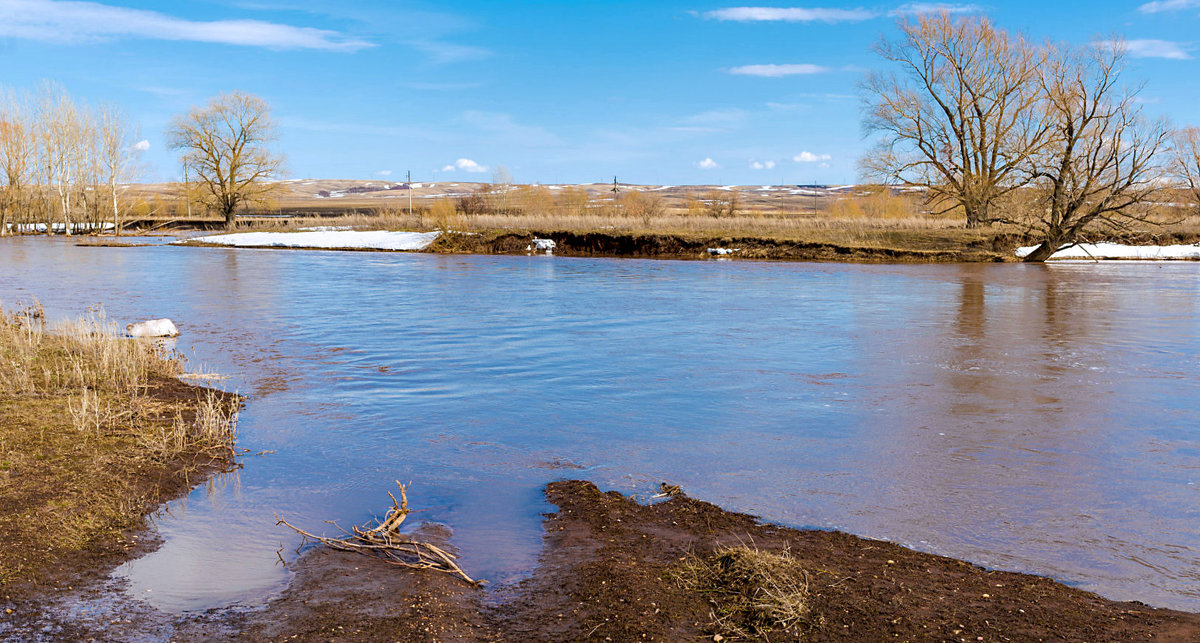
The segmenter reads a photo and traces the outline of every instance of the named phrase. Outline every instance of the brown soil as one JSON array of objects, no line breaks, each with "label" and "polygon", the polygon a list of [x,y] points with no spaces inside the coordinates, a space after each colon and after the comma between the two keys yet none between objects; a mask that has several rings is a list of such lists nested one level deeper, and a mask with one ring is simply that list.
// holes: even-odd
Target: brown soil
[{"label": "brown soil", "polygon": [[[183,618],[170,625],[172,640],[401,641],[693,641],[740,640],[729,632],[743,629],[743,640],[1073,641],[1200,640],[1200,615],[1151,608],[1139,603],[1118,603],[1038,576],[987,570],[964,562],[836,532],[796,530],[763,524],[751,517],[683,496],[646,506],[614,492],[602,493],[590,482],[566,481],[549,484],[545,494],[560,510],[545,519],[545,549],[534,575],[514,586],[490,591],[475,588],[445,574],[404,571],[367,557],[315,548],[299,560],[289,590],[262,609],[232,609]],[[718,555],[725,546],[749,546],[757,552],[787,552],[790,572],[807,584],[805,617],[786,628],[744,621],[745,613],[730,609],[730,599],[746,586],[708,585],[699,591],[682,580],[695,563],[722,562]],[[59,628],[53,630],[70,638],[125,639],[146,631],[146,622],[100,625],[98,630]]]},{"label": "brown soil", "polygon": [[853,247],[822,243],[746,237],[696,238],[679,235],[588,232],[539,231],[530,233],[487,232],[478,234],[449,233],[441,235],[426,251],[442,253],[499,254],[519,255],[532,254],[530,247],[534,238],[553,239],[556,245],[553,254],[561,256],[583,256],[700,259],[714,258],[709,248],[735,249],[733,253],[725,256],[731,258],[769,260],[889,263],[1000,262],[1014,260],[1008,250],[1015,249],[1017,240],[999,236],[971,247],[920,250],[877,247]]}]

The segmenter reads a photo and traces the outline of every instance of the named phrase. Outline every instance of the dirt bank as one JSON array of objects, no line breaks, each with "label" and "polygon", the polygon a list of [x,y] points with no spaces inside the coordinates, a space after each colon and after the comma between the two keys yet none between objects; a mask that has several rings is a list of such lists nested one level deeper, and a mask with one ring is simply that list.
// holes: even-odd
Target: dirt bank
[{"label": "dirt bank", "polygon": [[[929,263],[1014,261],[1009,247],[1016,248],[1016,240],[1000,236],[966,247],[923,249],[901,249],[885,247],[855,247],[821,243],[750,237],[691,237],[678,235],[593,232],[536,231],[531,233],[485,232],[476,234],[444,233],[425,251],[443,253],[524,255],[534,253],[533,238],[550,239],[555,242],[553,254],[563,256],[705,259],[719,257],[766,260],[859,262],[864,263]],[[716,254],[709,249],[728,249],[728,254]]]},{"label": "dirt bank", "polygon": [[[680,495],[647,507],[614,492],[602,493],[590,482],[566,481],[549,484],[545,495],[559,510],[545,519],[545,545],[538,569],[516,586],[488,590],[476,589],[447,575],[399,570],[363,556],[313,549],[297,562],[291,588],[264,608],[226,610],[175,618],[147,616],[82,628],[56,630],[80,638],[128,640],[150,630],[162,632],[165,619],[172,640],[375,641],[635,641],[793,640],[1084,641],[1148,640],[1189,641],[1200,639],[1200,615],[1148,608],[1140,603],[1118,603],[1040,577],[987,570],[963,562],[835,532],[797,530],[762,524],[750,516],[728,512],[708,503]],[[787,610],[766,608],[780,600]],[[28,627],[46,627],[45,620]]]}]

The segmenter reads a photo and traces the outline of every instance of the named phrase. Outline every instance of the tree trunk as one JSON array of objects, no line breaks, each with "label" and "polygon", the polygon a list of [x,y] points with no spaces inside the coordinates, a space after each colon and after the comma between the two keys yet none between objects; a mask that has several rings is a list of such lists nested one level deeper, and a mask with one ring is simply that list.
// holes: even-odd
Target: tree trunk
[{"label": "tree trunk", "polygon": [[227,230],[233,230],[235,227],[235,223],[236,215],[235,208],[229,207],[224,210],[225,226]]},{"label": "tree trunk", "polygon": [[1061,247],[1062,243],[1057,241],[1045,240],[1028,255],[1022,260],[1025,262],[1044,262],[1051,256]]},{"label": "tree trunk", "polygon": [[113,210],[114,232],[114,237],[120,237],[121,233],[121,227],[120,214],[115,177],[110,184]]},{"label": "tree trunk", "polygon": [[986,225],[988,214],[986,204],[975,204],[969,207],[964,206],[966,218],[966,228],[971,229],[978,228]]}]

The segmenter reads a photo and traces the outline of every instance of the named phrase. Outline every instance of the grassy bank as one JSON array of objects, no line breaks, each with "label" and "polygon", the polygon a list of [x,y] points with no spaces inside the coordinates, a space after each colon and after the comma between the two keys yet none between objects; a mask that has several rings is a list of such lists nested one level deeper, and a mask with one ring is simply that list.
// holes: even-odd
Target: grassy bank
[{"label": "grassy bank", "polygon": [[140,524],[144,516],[162,502],[184,491],[204,474],[231,463],[234,421],[239,403],[236,396],[185,385],[176,378],[182,371],[182,360],[163,352],[154,342],[122,339],[114,325],[95,312],[79,320],[50,325],[37,306],[13,312],[0,311],[0,583],[39,582],[65,564],[75,564],[133,547],[122,532]]},{"label": "grassy bank", "polygon": [[[532,237],[553,238],[563,246],[556,254],[685,258],[704,256],[706,248],[737,242],[745,247],[738,256],[760,259],[841,261],[1013,261],[1016,247],[1041,242],[1034,232],[1039,217],[1027,198],[1014,199],[999,210],[1008,223],[968,229],[961,211],[937,212],[922,192],[877,186],[623,186],[614,194],[610,185],[547,186],[458,183],[416,184],[410,209],[406,198],[410,191],[385,182],[303,180],[281,184],[278,203],[272,208],[240,215],[236,232],[295,231],[317,228],[365,230],[471,232],[482,238],[438,244],[434,251],[521,254]],[[1093,230],[1085,235],[1087,243],[1105,241],[1136,245],[1190,244],[1200,241],[1200,214],[1186,196],[1166,191],[1141,221],[1118,228]],[[165,202],[152,210],[160,215],[136,218],[139,230],[180,229],[220,230],[222,222],[197,209],[190,217],[181,202],[170,205],[172,191],[146,192]],[[570,243],[587,237],[587,244]]]}]

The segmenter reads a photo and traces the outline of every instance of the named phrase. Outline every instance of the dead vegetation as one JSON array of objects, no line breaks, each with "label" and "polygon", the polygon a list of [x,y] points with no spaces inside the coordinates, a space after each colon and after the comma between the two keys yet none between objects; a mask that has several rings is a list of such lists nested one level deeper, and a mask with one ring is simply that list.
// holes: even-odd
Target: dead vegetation
[{"label": "dead vegetation", "polygon": [[808,575],[803,566],[786,549],[776,552],[761,550],[751,544],[719,548],[712,555],[704,557],[689,553],[673,571],[674,580],[683,589],[705,595],[712,607],[711,616],[713,629],[725,637],[740,639],[769,639],[770,632],[781,631],[793,636],[799,636],[799,629],[809,622],[811,608]]},{"label": "dead vegetation", "polygon": [[276,521],[302,535],[306,542],[313,541],[335,550],[357,553],[376,557],[391,565],[418,570],[430,570],[455,575],[473,586],[483,585],[486,581],[471,579],[456,562],[456,556],[431,543],[414,540],[400,531],[401,526],[410,512],[408,507],[407,486],[396,480],[400,496],[399,500],[389,491],[393,505],[382,521],[373,526],[354,526],[348,531],[338,527],[343,535],[339,537],[328,537],[317,535],[292,525],[281,517]]},{"label": "dead vegetation", "polygon": [[11,312],[0,310],[0,583],[33,577],[55,561],[98,542],[115,539],[122,530],[136,525],[147,511],[183,488],[202,471],[231,465],[239,398],[235,395],[188,386],[175,378],[182,372],[182,360],[153,341],[124,339],[98,308],[77,320],[49,324],[40,306],[34,305]]}]

